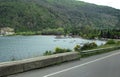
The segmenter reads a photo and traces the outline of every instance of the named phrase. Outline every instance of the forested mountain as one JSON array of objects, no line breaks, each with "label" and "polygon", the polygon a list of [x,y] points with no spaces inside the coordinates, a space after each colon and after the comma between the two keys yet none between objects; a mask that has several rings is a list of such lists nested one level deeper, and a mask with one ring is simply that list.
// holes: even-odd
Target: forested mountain
[{"label": "forested mountain", "polygon": [[74,32],[77,33],[80,31],[84,33],[85,30],[92,29],[96,29],[100,30],[107,29],[119,29],[120,27],[120,10],[105,6],[99,6],[94,4],[86,3],[81,1],[73,0],[0,0],[0,27],[10,27],[14,28],[16,32],[36,31],[40,31],[44,29],[52,29],[63,28],[65,32],[66,33],[70,33]]}]

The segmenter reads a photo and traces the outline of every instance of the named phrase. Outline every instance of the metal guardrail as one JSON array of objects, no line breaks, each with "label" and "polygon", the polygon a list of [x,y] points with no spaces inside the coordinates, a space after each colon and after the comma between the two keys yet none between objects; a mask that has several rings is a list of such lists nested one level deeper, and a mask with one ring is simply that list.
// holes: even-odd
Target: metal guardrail
[{"label": "metal guardrail", "polygon": [[115,50],[120,49],[120,46],[112,46],[114,47],[110,47],[97,49],[90,50],[82,51],[81,54],[84,55],[90,54],[98,52],[107,52]]}]

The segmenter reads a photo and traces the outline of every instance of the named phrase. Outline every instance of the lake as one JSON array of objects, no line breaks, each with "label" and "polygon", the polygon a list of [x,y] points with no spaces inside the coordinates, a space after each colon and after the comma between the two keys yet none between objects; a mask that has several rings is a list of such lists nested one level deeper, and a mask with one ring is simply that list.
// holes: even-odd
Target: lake
[{"label": "lake", "polygon": [[0,62],[2,62],[14,60],[19,60],[29,58],[35,57],[43,55],[44,52],[48,50],[50,50],[54,51],[54,50],[56,47],[67,48],[73,49],[77,44],[82,45],[85,43],[90,42],[95,42],[99,45],[106,43],[104,42],[106,41],[94,40],[90,40],[79,38],[67,38],[57,39],[56,36],[43,36],[39,35],[41,36],[0,36]]}]

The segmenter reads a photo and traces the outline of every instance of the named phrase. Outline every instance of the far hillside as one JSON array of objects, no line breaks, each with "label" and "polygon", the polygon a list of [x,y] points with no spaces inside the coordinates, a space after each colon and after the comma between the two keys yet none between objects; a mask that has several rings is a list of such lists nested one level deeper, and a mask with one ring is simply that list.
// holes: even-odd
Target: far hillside
[{"label": "far hillside", "polygon": [[7,27],[13,28],[14,29],[16,33],[20,34],[22,32],[26,32],[32,34],[58,34],[56,35],[62,34],[67,35],[65,34],[78,35],[85,37],[92,38],[98,37],[113,38],[120,38],[120,10],[105,6],[99,6],[94,4],[86,3],[81,1],[71,0],[0,0],[0,28]]}]

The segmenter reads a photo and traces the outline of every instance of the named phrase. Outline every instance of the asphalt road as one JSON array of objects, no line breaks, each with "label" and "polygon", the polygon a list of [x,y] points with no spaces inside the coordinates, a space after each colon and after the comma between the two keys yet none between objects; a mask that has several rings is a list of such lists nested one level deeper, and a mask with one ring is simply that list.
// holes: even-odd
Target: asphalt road
[{"label": "asphalt road", "polygon": [[120,50],[116,50],[118,51],[115,51],[103,54],[90,57],[81,59],[81,60],[74,61],[61,64],[53,66],[40,69],[34,70],[31,71],[18,74],[9,76],[7,77],[120,77]]}]

